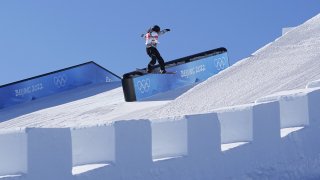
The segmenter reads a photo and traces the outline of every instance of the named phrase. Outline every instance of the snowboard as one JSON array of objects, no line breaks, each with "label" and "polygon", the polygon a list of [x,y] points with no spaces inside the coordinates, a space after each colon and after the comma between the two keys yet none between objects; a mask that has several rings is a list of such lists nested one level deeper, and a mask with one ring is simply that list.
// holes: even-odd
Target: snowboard
[{"label": "snowboard", "polygon": [[166,71],[166,73],[161,73],[158,71],[154,71],[149,73],[145,70],[147,69],[142,69],[136,68],[136,71],[143,74],[176,74],[176,72],[170,71]]}]

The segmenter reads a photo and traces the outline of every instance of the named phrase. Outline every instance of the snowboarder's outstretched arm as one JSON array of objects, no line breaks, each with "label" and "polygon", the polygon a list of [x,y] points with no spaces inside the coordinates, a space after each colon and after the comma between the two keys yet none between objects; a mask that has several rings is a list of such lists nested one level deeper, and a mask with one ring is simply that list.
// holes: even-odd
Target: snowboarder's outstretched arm
[{"label": "snowboarder's outstretched arm", "polygon": [[[165,30],[162,30],[157,34],[160,35],[166,34],[165,33],[170,31],[170,29],[163,29]],[[144,34],[141,34],[141,37],[146,38],[146,36],[148,33]]]},{"label": "snowboarder's outstretched arm", "polygon": [[165,30],[161,30],[159,33],[159,35],[165,34],[165,33],[170,31],[170,29],[163,29]]}]

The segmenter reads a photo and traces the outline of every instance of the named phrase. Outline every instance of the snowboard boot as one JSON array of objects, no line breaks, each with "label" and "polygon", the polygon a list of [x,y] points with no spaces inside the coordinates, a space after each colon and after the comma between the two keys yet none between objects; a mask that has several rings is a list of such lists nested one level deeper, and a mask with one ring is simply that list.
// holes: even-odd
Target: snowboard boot
[{"label": "snowboard boot", "polygon": [[162,74],[165,74],[166,72],[165,68],[164,70],[160,70],[161,75]]}]

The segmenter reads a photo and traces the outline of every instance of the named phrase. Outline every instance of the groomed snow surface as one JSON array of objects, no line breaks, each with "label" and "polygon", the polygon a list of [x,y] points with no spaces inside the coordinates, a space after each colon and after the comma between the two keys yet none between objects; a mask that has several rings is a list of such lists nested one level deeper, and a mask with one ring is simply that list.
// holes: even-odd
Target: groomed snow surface
[{"label": "groomed snow surface", "polygon": [[215,76],[193,87],[186,87],[139,102],[124,102],[121,85],[115,82],[112,86],[98,85],[85,87],[1,110],[0,122],[0,179],[11,180],[70,180],[132,179],[141,180],[161,179],[165,180],[174,179],[192,180],[217,179],[320,179],[320,101],[320,14],[305,23],[295,28],[238,63]]}]

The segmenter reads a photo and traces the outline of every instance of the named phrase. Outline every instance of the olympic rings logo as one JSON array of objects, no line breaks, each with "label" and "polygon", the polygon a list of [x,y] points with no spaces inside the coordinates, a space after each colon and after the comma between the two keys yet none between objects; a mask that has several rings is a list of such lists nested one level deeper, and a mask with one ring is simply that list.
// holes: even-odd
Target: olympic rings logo
[{"label": "olympic rings logo", "polygon": [[60,76],[56,76],[53,78],[54,84],[56,87],[60,88],[64,87],[67,83],[67,76],[65,75],[58,75]]},{"label": "olympic rings logo", "polygon": [[218,58],[214,60],[217,70],[221,70],[225,69],[225,68],[227,64],[226,65],[227,62],[225,58],[226,57],[222,57]]},{"label": "olympic rings logo", "polygon": [[139,90],[142,94],[148,92],[151,85],[150,81],[151,82],[149,78],[145,78],[147,79],[140,80],[137,82],[137,86]]}]

